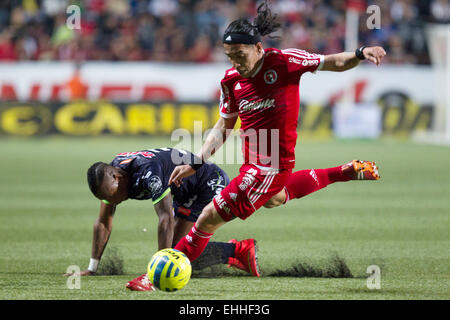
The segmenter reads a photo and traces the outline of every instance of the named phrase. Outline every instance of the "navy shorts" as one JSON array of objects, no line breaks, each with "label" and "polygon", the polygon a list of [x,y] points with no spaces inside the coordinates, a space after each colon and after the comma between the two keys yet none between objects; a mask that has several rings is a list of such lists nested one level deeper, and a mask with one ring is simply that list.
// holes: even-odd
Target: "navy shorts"
[{"label": "navy shorts", "polygon": [[188,200],[183,203],[177,203],[177,201],[173,202],[174,211],[176,217],[193,222],[197,221],[204,207],[211,202],[216,195],[220,194],[223,189],[229,184],[230,180],[227,174],[215,164],[209,164],[198,183],[196,188],[198,191],[194,194]]}]

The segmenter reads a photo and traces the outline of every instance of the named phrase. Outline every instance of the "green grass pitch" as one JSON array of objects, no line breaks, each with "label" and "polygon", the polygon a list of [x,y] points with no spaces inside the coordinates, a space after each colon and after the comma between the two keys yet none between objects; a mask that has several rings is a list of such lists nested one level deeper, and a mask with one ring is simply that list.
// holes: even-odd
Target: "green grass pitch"
[{"label": "green grass pitch", "polygon": [[[289,267],[299,261],[320,265],[335,253],[345,260],[354,278],[270,277],[252,278],[239,272],[218,277],[192,278],[184,289],[175,293],[155,292],[130,292],[125,289],[126,282],[145,271],[149,259],[156,250],[156,215],[150,201],[128,201],[118,207],[109,245],[117,248],[123,258],[125,274],[120,276],[96,276],[81,279],[81,289],[69,290],[64,275],[69,265],[79,265],[82,270],[87,268],[90,256],[93,224],[98,214],[98,202],[90,193],[86,183],[86,169],[95,161],[110,161],[116,153],[171,145],[169,138],[119,138],[109,137],[84,139],[56,137],[38,139],[0,139],[2,171],[0,182],[0,299],[254,299],[450,299],[450,263],[450,148],[387,140],[375,141],[299,141],[297,148],[297,169],[320,168],[338,165],[355,158],[377,161],[382,179],[375,182],[351,182],[335,184],[303,199],[289,202],[286,206],[273,209],[261,209],[246,221],[234,220],[217,231],[213,239],[217,241],[255,237],[259,244],[259,260],[264,273]],[[378,265],[381,270],[381,289],[368,290],[366,269],[370,265]],[[231,178],[237,174],[238,165],[223,166]]]}]

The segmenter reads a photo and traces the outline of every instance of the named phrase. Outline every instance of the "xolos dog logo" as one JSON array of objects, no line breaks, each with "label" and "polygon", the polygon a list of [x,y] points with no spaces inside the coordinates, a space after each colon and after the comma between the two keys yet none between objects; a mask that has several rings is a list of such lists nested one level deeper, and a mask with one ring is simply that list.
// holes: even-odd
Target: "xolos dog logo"
[{"label": "xolos dog logo", "polygon": [[272,69],[270,69],[266,71],[264,75],[264,81],[268,84],[272,84],[276,82],[277,78],[278,77],[276,72]]}]

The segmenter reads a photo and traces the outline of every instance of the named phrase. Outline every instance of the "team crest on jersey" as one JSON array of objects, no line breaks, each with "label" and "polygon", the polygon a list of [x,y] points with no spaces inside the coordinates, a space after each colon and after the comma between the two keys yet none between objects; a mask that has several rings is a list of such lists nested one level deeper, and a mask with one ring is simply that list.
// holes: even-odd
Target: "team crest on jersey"
[{"label": "team crest on jersey", "polygon": [[148,185],[150,190],[152,194],[159,194],[162,189],[162,183],[161,179],[157,176],[152,176],[149,181]]},{"label": "team crest on jersey", "polygon": [[275,70],[272,69],[268,69],[264,74],[264,81],[268,84],[272,84],[276,82],[278,76]]}]

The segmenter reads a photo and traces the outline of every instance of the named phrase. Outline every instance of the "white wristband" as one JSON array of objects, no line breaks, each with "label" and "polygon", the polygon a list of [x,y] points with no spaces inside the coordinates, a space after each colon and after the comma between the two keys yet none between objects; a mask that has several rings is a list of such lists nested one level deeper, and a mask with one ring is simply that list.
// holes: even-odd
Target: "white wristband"
[{"label": "white wristband", "polygon": [[97,271],[98,263],[99,265],[99,260],[91,258],[90,261],[88,268],[88,270],[95,273]]}]

